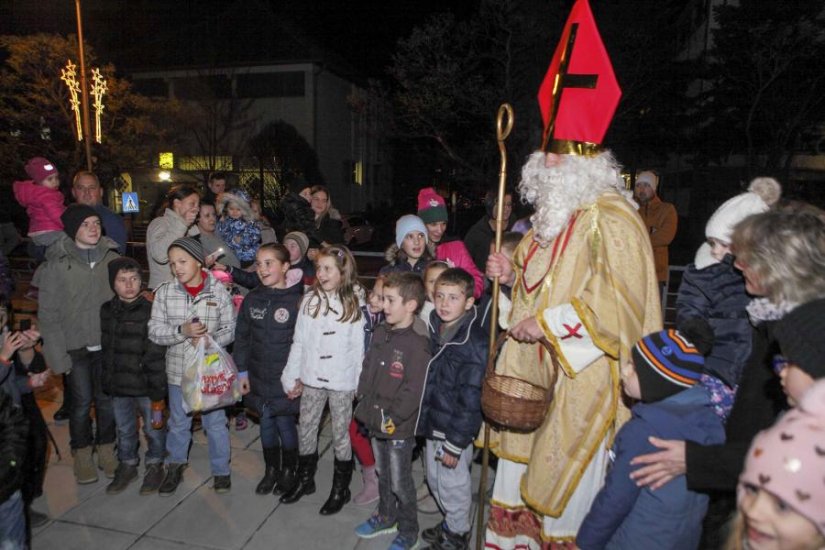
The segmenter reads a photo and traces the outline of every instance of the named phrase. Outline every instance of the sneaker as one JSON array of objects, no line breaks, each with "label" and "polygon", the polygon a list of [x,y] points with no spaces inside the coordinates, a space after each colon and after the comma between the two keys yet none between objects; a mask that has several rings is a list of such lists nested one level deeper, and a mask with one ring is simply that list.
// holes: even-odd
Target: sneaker
[{"label": "sneaker", "polygon": [[376,513],[372,515],[364,522],[355,528],[355,532],[358,537],[367,539],[376,537],[380,535],[393,533],[397,532],[398,525],[396,521],[391,522]]},{"label": "sneaker", "polygon": [[432,548],[439,550],[467,550],[469,547],[470,532],[461,534],[451,532],[446,526],[442,526],[442,531],[441,538],[432,544]]},{"label": "sneaker", "polygon": [[230,492],[231,488],[231,479],[230,475],[217,475],[213,477],[213,490],[218,494],[224,494]]},{"label": "sneaker", "polygon": [[421,539],[422,539],[429,544],[432,544],[441,539],[443,531],[443,522],[439,522],[438,524],[432,527],[423,530],[421,534]]},{"label": "sneaker", "polygon": [[169,464],[167,467],[164,479],[158,490],[159,495],[164,496],[171,496],[176,490],[182,479],[183,470],[184,470],[187,464]]},{"label": "sneaker", "polygon": [[138,478],[137,465],[131,464],[119,463],[115,471],[114,479],[106,488],[106,494],[118,494],[127,488],[130,483]]},{"label": "sneaker", "polygon": [[164,471],[162,463],[153,463],[146,466],[143,482],[140,488],[140,495],[148,495],[157,492],[164,479]]},{"label": "sneaker", "polygon": [[400,534],[394,539],[389,547],[389,550],[416,550],[419,546],[419,541],[418,537],[410,537]]},{"label": "sneaker", "polygon": [[241,431],[245,430],[248,426],[248,420],[245,414],[240,414],[235,417],[235,427],[236,431]]}]

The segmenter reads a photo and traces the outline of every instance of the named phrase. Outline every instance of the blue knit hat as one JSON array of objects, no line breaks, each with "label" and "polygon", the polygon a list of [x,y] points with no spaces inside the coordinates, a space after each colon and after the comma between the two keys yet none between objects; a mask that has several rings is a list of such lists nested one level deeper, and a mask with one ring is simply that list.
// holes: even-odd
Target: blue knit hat
[{"label": "blue knit hat", "polygon": [[639,381],[642,402],[656,402],[671,396],[698,383],[704,369],[705,359],[703,353],[679,331],[672,329],[648,334],[633,347],[632,354],[635,368]]},{"label": "blue knit hat", "polygon": [[409,214],[400,217],[396,223],[396,245],[400,248],[407,234],[413,231],[418,231],[424,234],[425,242],[428,240],[428,235],[426,227],[422,219],[415,215]]}]

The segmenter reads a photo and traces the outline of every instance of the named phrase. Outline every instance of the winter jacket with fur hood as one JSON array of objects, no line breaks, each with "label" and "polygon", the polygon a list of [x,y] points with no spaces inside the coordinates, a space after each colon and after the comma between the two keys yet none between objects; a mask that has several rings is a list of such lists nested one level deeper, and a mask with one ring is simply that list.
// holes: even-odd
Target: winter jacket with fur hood
[{"label": "winter jacket with fur hood", "polygon": [[[220,218],[217,223],[215,231],[226,244],[234,253],[240,261],[246,263],[254,261],[256,252],[261,242],[261,227],[256,221],[253,213],[249,204],[243,197],[231,192],[220,194],[217,206],[217,213]],[[241,210],[241,218],[231,218],[228,213],[228,206],[234,206]]]},{"label": "winter jacket with fur hood", "polygon": [[38,267],[31,284],[39,288],[38,309],[38,321],[43,340],[43,353],[51,370],[58,374],[69,373],[72,364],[68,351],[100,346],[101,341],[100,307],[114,295],[109,282],[108,264],[119,256],[116,251],[118,244],[107,237],[101,237],[96,246],[89,250],[78,249],[73,239],[64,235],[46,249],[46,261]]},{"label": "winter jacket with fur hood", "polygon": [[389,263],[381,268],[379,274],[387,274],[397,272],[412,272],[423,276],[428,264],[433,258],[428,249],[425,250],[424,254],[416,260],[414,264],[410,264],[406,253],[394,243],[387,248],[385,255],[385,259]]}]

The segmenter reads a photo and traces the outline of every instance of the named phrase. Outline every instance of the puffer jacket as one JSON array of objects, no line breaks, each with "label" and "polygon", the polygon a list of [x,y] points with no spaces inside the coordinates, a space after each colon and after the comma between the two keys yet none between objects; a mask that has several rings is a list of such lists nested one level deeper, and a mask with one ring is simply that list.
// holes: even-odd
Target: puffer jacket
[{"label": "puffer jacket", "polygon": [[45,231],[60,231],[64,228],[60,217],[65,209],[63,194],[58,190],[39,185],[30,180],[18,181],[13,183],[13,190],[15,198],[26,210],[29,217],[29,224],[28,235]]},{"label": "puffer jacket", "polygon": [[164,283],[156,289],[149,326],[149,338],[158,345],[167,346],[166,361],[167,384],[180,385],[183,372],[195,357],[196,347],[192,345],[191,340],[180,332],[180,326],[196,317],[207,326],[207,331],[218,345],[225,347],[233,341],[236,322],[232,299],[228,291],[209,272],[204,272],[204,287],[194,299],[177,280]]},{"label": "puffer jacket", "polygon": [[723,261],[698,270],[692,263],[684,273],[677,297],[677,327],[687,319],[698,317],[707,320],[713,330],[715,339],[710,353],[706,358],[705,369],[733,388],[738,384],[745,364],[750,355],[753,329],[745,309],[751,298],[747,295],[743,276],[733,265],[733,256],[727,255]]},{"label": "puffer jacket", "polygon": [[261,234],[260,227],[256,222],[243,219],[234,219],[227,216],[218,221],[216,228],[216,232],[241,262],[249,262],[254,261],[256,253],[261,243]]},{"label": "puffer jacket", "polygon": [[395,244],[391,244],[385,252],[385,258],[389,263],[381,268],[379,272],[381,275],[398,272],[412,272],[423,276],[429,262],[433,259],[428,249],[425,248],[425,252],[414,264],[410,264],[406,253],[399,247]]},{"label": "puffer jacket", "polygon": [[468,272],[474,278],[474,296],[477,301],[480,298],[484,290],[485,284],[484,276],[478,269],[463,242],[459,240],[443,240],[435,245],[435,259],[447,262],[450,266],[461,268]]},{"label": "puffer jacket", "polygon": [[423,394],[417,422],[417,434],[429,439],[444,440],[443,450],[457,457],[476,438],[482,422],[481,391],[485,371],[488,349],[488,339],[477,323],[478,312],[474,307],[460,321],[459,329],[450,341],[442,345],[440,337],[442,322],[434,310],[431,314],[430,325],[430,348],[433,356],[429,363],[425,389]]},{"label": "puffer jacket", "polygon": [[148,396],[153,402],[165,399],[167,388],[165,362],[166,349],[148,339],[148,323],[151,317],[152,303],[141,295],[131,303],[124,302],[116,296],[109,301],[103,304],[100,311],[103,353],[103,371],[102,384],[104,392],[113,396],[143,397]]},{"label": "puffer jacket", "polygon": [[[315,388],[327,389],[335,391],[356,391],[362,366],[364,347],[364,316],[359,314],[357,321],[343,322],[338,319],[344,307],[336,293],[315,292],[310,291],[305,296],[301,304],[288,361],[281,378],[284,391],[288,393],[294,388],[296,379],[300,379],[303,384]],[[316,306],[321,309],[315,318],[311,314]]]},{"label": "puffer jacket", "polygon": [[287,399],[280,380],[288,358],[303,291],[303,284],[298,284],[282,289],[259,286],[250,292],[245,298],[238,316],[233,349],[233,357],[240,372],[248,372],[251,392],[245,396],[246,404],[260,413],[264,405],[271,408],[278,414],[297,414],[299,401]]},{"label": "puffer jacket", "polygon": [[639,487],[629,475],[636,468],[629,464],[633,458],[658,450],[647,440],[652,436],[669,440],[686,440],[705,445],[723,444],[725,435],[722,419],[712,411],[710,394],[703,386],[697,385],[661,401],[648,404],[638,404],[632,408],[632,418],[618,432],[613,446],[614,460],[604,486],[597,496],[579,531],[576,542],[580,550],[664,548],[678,550],[694,550],[699,546],[702,521],[707,510],[708,495],[688,490],[684,476],[679,476],[657,490]]},{"label": "puffer jacket", "polygon": [[[43,340],[43,351],[48,365],[53,372],[60,374],[69,372],[72,364],[68,351],[100,346],[101,341],[100,318],[100,307],[114,295],[109,283],[108,264],[117,257],[117,243],[103,236],[93,250],[79,250],[73,240],[64,234],[60,239],[46,249],[46,261],[39,266],[31,283],[39,289],[38,308],[39,327]],[[90,264],[89,258],[96,259],[94,265]]]},{"label": "puffer jacket", "polygon": [[150,289],[157,289],[162,283],[174,280],[168,261],[168,249],[172,242],[179,238],[198,235],[199,231],[196,225],[189,227],[184,220],[174,210],[167,208],[162,216],[151,221],[147,229],[146,238],[147,257],[150,271],[150,277],[148,285]]},{"label": "puffer jacket", "polygon": [[[400,440],[415,436],[417,415],[421,401],[430,355],[428,339],[424,331],[424,323],[415,318],[419,325],[418,330],[415,323],[404,329],[394,330],[385,323],[381,323],[375,330],[374,338],[366,355],[357,391],[359,402],[354,414],[375,438]],[[383,422],[389,417],[396,427],[391,435],[382,430]]]}]

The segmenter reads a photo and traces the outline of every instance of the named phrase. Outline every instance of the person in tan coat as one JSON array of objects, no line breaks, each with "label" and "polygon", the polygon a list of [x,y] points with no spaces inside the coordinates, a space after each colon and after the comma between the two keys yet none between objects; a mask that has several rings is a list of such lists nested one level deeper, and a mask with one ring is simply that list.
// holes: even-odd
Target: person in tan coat
[{"label": "person in tan coat", "polygon": [[662,201],[657,194],[659,179],[658,175],[652,171],[644,171],[637,174],[634,192],[634,196],[639,205],[639,212],[648,230],[653,250],[657,280],[662,288],[666,282],[668,274],[668,248],[676,234],[678,222],[678,215],[673,204]]}]

